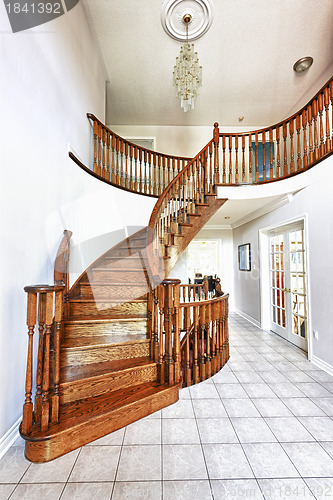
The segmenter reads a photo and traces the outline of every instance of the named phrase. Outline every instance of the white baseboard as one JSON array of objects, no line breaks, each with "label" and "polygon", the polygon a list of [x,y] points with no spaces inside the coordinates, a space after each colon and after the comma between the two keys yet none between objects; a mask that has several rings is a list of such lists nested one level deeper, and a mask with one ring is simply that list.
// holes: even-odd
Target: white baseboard
[{"label": "white baseboard", "polygon": [[13,425],[4,435],[4,436],[0,438],[0,460],[3,456],[8,450],[16,440],[19,436],[19,426],[21,422],[21,416]]},{"label": "white baseboard", "polygon": [[261,326],[260,322],[253,318],[249,315],[241,311],[237,310],[233,311],[240,316],[247,320],[257,327],[260,328],[261,328]]},{"label": "white baseboard", "polygon": [[311,362],[316,366],[326,372],[332,376],[333,376],[333,366],[317,357],[312,354],[311,358]]}]

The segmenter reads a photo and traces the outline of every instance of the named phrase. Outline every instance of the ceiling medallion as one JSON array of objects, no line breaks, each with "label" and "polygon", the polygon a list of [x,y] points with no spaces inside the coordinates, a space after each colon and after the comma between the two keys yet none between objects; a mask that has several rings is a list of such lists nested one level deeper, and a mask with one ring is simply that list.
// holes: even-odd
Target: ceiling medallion
[{"label": "ceiling medallion", "polygon": [[186,34],[184,28],[184,23],[183,19],[185,14],[190,14],[192,20],[188,24],[188,41],[196,40],[208,31],[213,21],[213,7],[212,0],[164,0],[162,5],[161,20],[162,25],[166,33],[172,38],[182,42],[186,40]]}]

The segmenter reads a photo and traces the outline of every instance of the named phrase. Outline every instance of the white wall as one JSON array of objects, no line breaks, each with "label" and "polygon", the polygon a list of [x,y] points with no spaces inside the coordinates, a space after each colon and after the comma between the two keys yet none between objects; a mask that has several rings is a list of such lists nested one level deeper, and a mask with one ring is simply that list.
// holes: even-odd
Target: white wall
[{"label": "white wall", "polygon": [[[281,225],[291,220],[306,216],[308,223],[307,233],[308,239],[309,280],[310,304],[310,316],[311,322],[309,326],[310,334],[313,329],[319,331],[319,339],[312,342],[313,355],[333,367],[333,325],[332,321],[333,261],[331,257],[333,246],[333,199],[332,195],[333,173],[333,156],[311,169],[311,182],[309,186],[295,194],[291,203],[240,227],[234,230],[235,300],[237,309],[260,321],[260,288],[259,277],[260,265],[258,251],[259,231],[268,227]],[[255,267],[251,272],[238,272],[236,262],[238,245],[243,243],[251,243],[252,261]]]},{"label": "white wall", "polygon": [[[27,284],[53,282],[53,259],[64,229],[71,229],[74,234],[73,241],[77,243],[84,232],[86,223],[71,205],[78,200],[82,204],[82,183],[77,182],[80,174],[74,175],[80,169],[68,158],[67,151],[68,142],[85,162],[89,158],[91,133],[89,123],[85,115],[89,110],[103,119],[105,100],[105,76],[81,4],[56,20],[25,32],[12,34],[3,3],[0,6],[1,43],[0,47],[1,69],[0,75],[1,85],[0,99],[1,119],[1,220],[1,260],[0,337],[0,455],[11,436],[5,435],[21,416],[24,392],[27,346],[26,319],[26,298],[23,288]],[[99,219],[101,213],[94,213],[94,220]],[[112,213],[107,213],[108,218],[112,221]]]}]

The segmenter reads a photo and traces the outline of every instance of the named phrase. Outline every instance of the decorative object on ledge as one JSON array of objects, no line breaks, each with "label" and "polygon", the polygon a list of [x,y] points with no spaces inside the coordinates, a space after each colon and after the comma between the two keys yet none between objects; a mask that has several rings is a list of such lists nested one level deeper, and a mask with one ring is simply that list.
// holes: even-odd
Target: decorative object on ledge
[{"label": "decorative object on ledge", "polygon": [[238,256],[239,270],[242,271],[251,271],[251,250],[250,243],[246,243],[248,244],[239,245],[238,248]]},{"label": "decorative object on ledge", "polygon": [[310,56],[308,56],[306,57],[301,58],[297,61],[296,61],[293,67],[294,71],[297,73],[303,73],[308,70],[311,66],[313,62],[313,58]]},{"label": "decorative object on ledge", "polygon": [[186,40],[180,51],[179,57],[176,58],[176,64],[174,68],[173,77],[174,85],[177,89],[177,96],[180,100],[182,109],[186,112],[194,109],[194,103],[198,93],[198,89],[202,84],[202,68],[199,64],[198,54],[194,50],[194,44],[190,44],[188,40],[188,26],[192,19],[191,14],[187,13],[183,17],[183,22],[186,28]]}]

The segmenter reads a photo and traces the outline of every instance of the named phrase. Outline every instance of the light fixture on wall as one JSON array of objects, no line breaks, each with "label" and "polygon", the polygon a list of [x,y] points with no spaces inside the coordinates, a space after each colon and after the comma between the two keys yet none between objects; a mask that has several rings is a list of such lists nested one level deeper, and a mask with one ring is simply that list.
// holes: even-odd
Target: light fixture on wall
[{"label": "light fixture on wall", "polygon": [[313,62],[313,58],[310,56],[306,56],[308,57],[304,57],[295,62],[295,63],[293,66],[294,71],[298,73],[302,73],[308,70],[312,64]]},{"label": "light fixture on wall", "polygon": [[179,57],[176,58],[176,64],[174,67],[173,78],[174,84],[177,89],[177,96],[181,102],[181,106],[185,112],[194,109],[194,103],[198,93],[198,89],[202,84],[202,68],[199,64],[198,54],[194,50],[194,43],[190,44],[188,38],[188,26],[192,19],[190,12],[183,15],[182,20],[185,26],[186,32],[186,40],[183,46],[181,46]]}]

